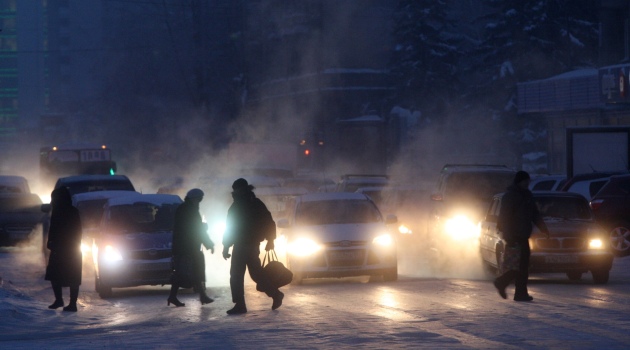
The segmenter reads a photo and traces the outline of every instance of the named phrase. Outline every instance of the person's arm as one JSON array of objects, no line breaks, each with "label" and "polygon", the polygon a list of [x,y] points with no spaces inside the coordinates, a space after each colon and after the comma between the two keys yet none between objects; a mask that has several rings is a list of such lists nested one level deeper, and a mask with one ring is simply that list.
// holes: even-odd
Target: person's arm
[{"label": "person's arm", "polygon": [[550,233],[548,228],[536,206],[534,206],[533,222],[539,229],[542,232],[546,235],[546,238],[550,238]]}]

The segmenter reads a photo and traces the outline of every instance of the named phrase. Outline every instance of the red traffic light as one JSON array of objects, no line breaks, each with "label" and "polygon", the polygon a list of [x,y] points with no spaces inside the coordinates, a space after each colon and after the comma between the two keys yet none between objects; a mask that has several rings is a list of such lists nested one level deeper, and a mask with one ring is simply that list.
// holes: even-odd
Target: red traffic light
[{"label": "red traffic light", "polygon": [[304,155],[307,156],[311,155],[310,154],[310,150],[309,149],[305,149],[304,151]]}]

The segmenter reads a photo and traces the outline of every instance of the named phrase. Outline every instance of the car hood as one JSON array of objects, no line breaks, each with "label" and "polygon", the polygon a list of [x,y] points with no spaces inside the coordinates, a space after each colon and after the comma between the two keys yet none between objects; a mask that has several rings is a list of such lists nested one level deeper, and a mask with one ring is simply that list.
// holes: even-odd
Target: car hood
[{"label": "car hood", "polygon": [[369,224],[338,224],[311,226],[297,226],[291,233],[292,238],[302,237],[309,238],[321,243],[326,243],[342,241],[371,241],[373,238],[389,232],[383,223],[371,223]]},{"label": "car hood", "polygon": [[108,244],[110,244],[121,249],[128,250],[140,250],[163,249],[172,249],[172,231],[159,231],[161,232],[141,233],[111,234],[107,234],[103,237]]},{"label": "car hood", "polygon": [[[551,237],[584,237],[591,232],[595,232],[595,223],[591,221],[553,219],[551,220],[544,220],[550,232]],[[535,225],[532,236],[536,238],[542,237],[544,236]]]}]

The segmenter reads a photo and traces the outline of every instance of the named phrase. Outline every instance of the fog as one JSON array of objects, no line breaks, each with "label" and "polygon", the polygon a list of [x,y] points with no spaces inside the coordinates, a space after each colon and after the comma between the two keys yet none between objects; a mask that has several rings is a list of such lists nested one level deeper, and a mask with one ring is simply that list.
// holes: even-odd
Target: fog
[{"label": "fog", "polygon": [[[110,47],[119,40],[120,47],[136,47],[132,50],[104,50],[97,63],[106,62],[97,74],[103,80],[90,87],[94,96],[64,97],[62,103],[51,102],[50,109],[65,115],[64,122],[52,130],[42,127],[25,131],[2,156],[1,174],[22,175],[28,179],[32,190],[46,202],[50,199],[51,185],[39,182],[38,147],[69,142],[92,142],[109,145],[120,173],[129,177],[139,192],[152,193],[181,179],[177,192],[182,198],[188,189],[200,186],[206,193],[201,212],[210,226],[209,234],[216,245],[214,256],[206,252],[208,285],[225,285],[229,280],[229,265],[221,256],[221,224],[226,215],[231,181],[242,176],[241,170],[257,165],[228,159],[226,151],[230,142],[298,144],[304,137],[318,133],[326,143],[325,160],[314,171],[336,181],[341,175],[362,169],[355,158],[343,156],[335,149],[344,138],[335,122],[368,114],[374,110],[391,126],[390,112],[398,106],[391,96],[370,94],[354,95],[346,91],[333,98],[318,85],[307,86],[308,96],[277,97],[273,90],[282,82],[289,84],[301,77],[316,75],[326,87],[338,88],[333,75],[320,74],[327,69],[385,69],[390,56],[382,47],[393,46],[390,34],[392,5],[386,1],[370,1],[371,7],[360,1],[337,3],[338,8],[323,7],[321,30],[311,30],[312,20],[305,9],[285,1],[286,8],[276,8],[276,3],[263,1],[244,16],[243,30],[235,30],[231,22],[201,34],[194,19],[194,8],[167,2],[168,6],[119,3],[107,8],[113,27],[104,26],[103,46]],[[402,274],[425,277],[484,278],[476,248],[472,245],[435,252],[426,243],[426,222],[429,196],[442,166],[448,163],[478,163],[519,165],[497,120],[485,111],[471,111],[462,106],[451,106],[440,115],[419,115],[417,122],[421,127],[404,130],[406,137],[396,151],[389,144],[378,145],[388,154],[381,170],[400,185],[414,187],[422,197],[419,206],[396,213],[401,219],[414,218],[417,222],[413,249],[399,248],[399,269]],[[208,47],[198,44],[198,35],[208,40],[216,40]],[[225,178],[221,188],[212,187],[212,178]],[[356,144],[357,152],[373,140],[361,139]],[[297,25],[286,19],[295,15]],[[298,157],[291,149],[286,157]],[[281,45],[282,39],[291,44]],[[296,37],[295,31],[305,33]],[[85,60],[87,55],[75,59]]]}]

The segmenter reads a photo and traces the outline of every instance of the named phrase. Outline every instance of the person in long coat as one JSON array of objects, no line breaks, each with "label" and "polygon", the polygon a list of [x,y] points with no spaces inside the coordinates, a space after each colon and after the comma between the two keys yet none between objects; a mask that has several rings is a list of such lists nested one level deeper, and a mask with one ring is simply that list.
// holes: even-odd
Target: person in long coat
[{"label": "person in long coat", "polygon": [[[259,256],[259,247],[262,240],[267,240],[266,251],[274,249],[274,241],[276,237],[275,224],[270,212],[262,201],[256,197],[253,191],[254,187],[243,178],[235,180],[232,186],[233,203],[228,210],[226,226],[226,231],[223,237],[223,256],[226,260],[231,257],[230,281],[232,300],[236,305],[226,312],[230,315],[243,314],[247,312],[244,294],[244,277],[247,268],[253,281],[257,283],[257,289],[273,299],[272,310],[281,307],[284,294],[276,288],[271,288],[267,285]],[[228,253],[232,246],[232,254]]]},{"label": "person in long coat", "polygon": [[526,171],[517,171],[512,184],[503,196],[497,224],[497,228],[501,233],[507,247],[518,248],[520,253],[519,269],[506,271],[492,282],[503,299],[507,298],[505,289],[513,280],[515,283],[514,301],[532,301],[533,297],[528,294],[527,284],[529,274],[530,250],[529,241],[534,223],[549,238],[549,231],[540,214],[533,199],[533,195],[529,189],[530,177]]},{"label": "person in long coat", "polygon": [[[203,198],[204,194],[202,190],[194,188],[187,192],[184,202],[176,209],[173,233],[172,255],[173,254],[175,270],[171,283],[171,291],[167,301],[167,305],[174,304],[177,308],[186,305],[177,299],[177,292],[183,283],[190,283],[196,292],[198,292],[201,304],[207,304],[214,301],[206,294],[202,284],[205,280],[205,262],[203,254],[201,250],[201,245],[210,250],[214,254],[214,244],[210,239],[207,233],[207,225],[203,223],[199,210],[199,205]],[[191,271],[183,271],[189,269]]]},{"label": "person in long coat", "polygon": [[54,190],[51,195],[51,206],[52,210],[47,244],[50,254],[46,271],[45,279],[50,281],[54,292],[55,300],[48,308],[55,309],[65,306],[62,294],[62,287],[70,287],[70,303],[62,310],[77,312],[77,302],[82,275],[82,261],[81,242],[82,230],[79,212],[72,204],[71,195],[66,187],[61,187]]}]

